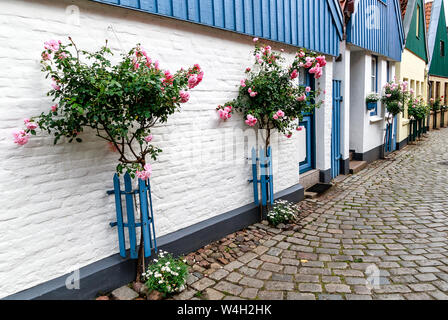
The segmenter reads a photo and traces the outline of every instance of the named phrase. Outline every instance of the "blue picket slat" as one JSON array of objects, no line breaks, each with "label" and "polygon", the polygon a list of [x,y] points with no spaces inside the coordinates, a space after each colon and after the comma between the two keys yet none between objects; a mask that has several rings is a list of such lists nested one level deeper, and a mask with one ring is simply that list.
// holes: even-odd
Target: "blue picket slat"
[{"label": "blue picket slat", "polygon": [[[154,248],[155,252],[157,252],[157,242],[155,232],[154,216],[153,211],[153,207],[151,193],[150,181],[148,179],[147,184],[147,190],[149,201],[150,214],[149,219],[151,225],[152,233],[150,239],[152,239],[151,243],[151,247]],[[152,243],[153,240],[153,245]]]},{"label": "blue picket slat", "polygon": [[149,224],[150,222],[149,217],[148,202],[147,195],[146,182],[140,179],[138,181],[140,200],[140,205],[142,224],[142,230],[144,242],[144,249],[145,257],[151,256],[151,246],[152,242],[150,236],[150,231]]},{"label": "blue picket slat", "polygon": [[268,169],[267,167],[269,178],[269,192],[270,192],[269,196],[270,204],[272,205],[274,204],[274,200],[273,181],[273,170],[272,165],[273,167],[272,158],[271,147],[269,146],[267,150],[267,157],[268,165],[267,163]]},{"label": "blue picket slat", "polygon": [[133,199],[134,195],[132,193],[132,183],[130,175],[126,172],[124,176],[125,194],[126,205],[127,219],[129,228],[128,229],[130,245],[130,254],[132,259],[136,259],[138,254],[137,253],[136,226],[135,226],[134,203]]},{"label": "blue picket slat", "polygon": [[115,174],[113,180],[114,188],[115,200],[116,210],[117,224],[117,228],[119,244],[120,256],[124,258],[126,257],[125,241],[123,224],[122,207],[121,197],[120,182],[119,178],[117,174]]},{"label": "blue picket slat", "polygon": [[255,147],[253,147],[251,151],[252,163],[252,178],[254,197],[254,202],[257,206],[259,204],[258,191],[258,182],[257,163],[257,153]]},{"label": "blue picket slat", "polygon": [[341,109],[341,103],[342,99],[341,94],[341,80],[333,80],[332,111],[332,124],[331,147],[331,168],[332,178],[337,177],[340,173],[340,162],[342,158],[341,151],[341,141],[340,125],[341,117],[340,119]]}]

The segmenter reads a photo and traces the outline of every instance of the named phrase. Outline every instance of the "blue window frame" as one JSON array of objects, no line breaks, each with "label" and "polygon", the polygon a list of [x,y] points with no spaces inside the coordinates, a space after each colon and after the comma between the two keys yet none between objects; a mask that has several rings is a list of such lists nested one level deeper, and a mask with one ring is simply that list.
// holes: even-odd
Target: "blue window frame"
[{"label": "blue window frame", "polygon": [[[378,92],[378,57],[374,55],[372,55],[371,64],[371,92]],[[375,109],[370,112],[370,116],[374,116],[378,114],[378,102],[375,107]]]}]

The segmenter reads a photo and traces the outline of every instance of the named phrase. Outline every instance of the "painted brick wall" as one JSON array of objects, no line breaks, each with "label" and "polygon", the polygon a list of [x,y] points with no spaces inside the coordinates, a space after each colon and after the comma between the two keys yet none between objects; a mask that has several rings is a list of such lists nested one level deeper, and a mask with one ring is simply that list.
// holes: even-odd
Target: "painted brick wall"
[{"label": "painted brick wall", "polygon": [[[106,38],[117,55],[139,42],[155,58],[161,60],[161,67],[172,70],[199,63],[205,71],[204,81],[193,91],[191,101],[164,126],[154,129],[154,143],[164,149],[159,160],[153,164],[153,177],[152,181],[156,228],[159,236],[185,227],[252,202],[252,190],[247,181],[250,175],[250,166],[246,163],[244,151],[256,144],[238,114],[225,123],[218,121],[215,107],[236,95],[237,87],[246,66],[251,65],[252,38],[215,29],[86,1],[28,1],[8,0],[0,2],[0,163],[0,298],[36,285],[118,252],[116,231],[107,224],[115,219],[114,201],[104,193],[111,188],[117,155],[110,151],[106,143],[87,131],[82,134],[83,144],[52,144],[52,138],[45,135],[34,137],[24,148],[13,145],[11,133],[23,124],[22,119],[49,109],[51,102],[45,94],[50,85],[40,70],[39,57],[44,41],[51,39],[66,39],[69,34],[81,48],[97,49]],[[289,139],[273,135],[275,192],[298,183],[298,151],[300,147],[297,137]],[[296,51],[293,47],[284,47],[290,59]],[[241,137],[244,133],[249,137],[245,146]],[[243,150],[234,155],[230,153],[234,149]]]}]

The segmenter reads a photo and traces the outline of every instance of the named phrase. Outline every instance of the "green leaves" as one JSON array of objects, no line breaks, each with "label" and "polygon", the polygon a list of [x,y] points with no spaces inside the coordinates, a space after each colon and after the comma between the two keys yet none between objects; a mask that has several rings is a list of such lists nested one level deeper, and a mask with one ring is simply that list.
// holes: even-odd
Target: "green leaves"
[{"label": "green leaves", "polygon": [[[192,75],[198,76],[201,71],[198,65],[186,70],[182,69],[174,74],[160,69],[140,46],[131,49],[128,54],[124,54],[116,65],[111,62],[112,51],[105,46],[94,52],[77,49],[75,44],[72,42],[67,44],[60,44],[58,49],[46,49],[42,54],[42,71],[46,73],[46,78],[53,80],[53,89],[47,93],[58,105],[56,110],[41,114],[35,120],[41,130],[54,134],[54,145],[64,136],[70,142],[75,141],[81,144],[82,140],[79,136],[85,127],[94,129],[98,137],[103,138],[111,144],[111,150],[119,154],[119,163],[116,169],[120,174],[125,170],[130,172],[131,176],[145,164],[147,155],[155,161],[161,150],[144,141],[144,137],[157,122],[164,122],[168,120],[168,116],[179,110],[181,101],[180,92],[189,90],[188,78]],[[37,134],[32,129],[31,134]]]}]

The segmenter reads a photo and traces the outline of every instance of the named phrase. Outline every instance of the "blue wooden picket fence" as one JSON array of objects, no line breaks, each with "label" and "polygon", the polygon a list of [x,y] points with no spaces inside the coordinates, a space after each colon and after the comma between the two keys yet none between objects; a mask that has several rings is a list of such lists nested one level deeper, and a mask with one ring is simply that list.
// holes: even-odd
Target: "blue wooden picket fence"
[{"label": "blue wooden picket fence", "polygon": [[[254,146],[251,151],[252,169],[252,179],[249,180],[249,182],[253,183],[254,199],[254,203],[259,206],[259,192],[258,187],[260,184],[261,192],[261,202],[263,206],[267,206],[268,201],[272,206],[274,202],[273,182],[272,158],[271,147],[267,147],[267,153],[263,147],[258,150],[256,150]],[[258,167],[260,170],[260,179],[258,179]],[[259,150],[259,157],[257,154]]]},{"label": "blue wooden picket fence", "polygon": [[[109,195],[114,194],[115,198],[116,212],[117,221],[109,223],[111,227],[117,227],[120,255],[124,258],[127,256],[125,242],[125,227],[128,231],[130,248],[130,255],[131,259],[137,259],[138,255],[137,240],[137,228],[142,228],[144,247],[144,256],[149,258],[153,249],[157,253],[157,246],[155,232],[150,182],[139,179],[138,184],[138,189],[132,189],[132,181],[130,176],[127,172],[124,176],[124,191],[120,187],[120,177],[115,173],[113,180],[114,190],[106,191]],[[127,222],[124,221],[122,195],[125,198]],[[140,212],[141,221],[136,223],[135,212]],[[137,203],[137,196],[139,200]]]}]

